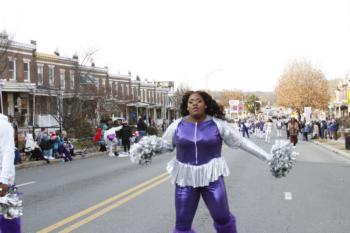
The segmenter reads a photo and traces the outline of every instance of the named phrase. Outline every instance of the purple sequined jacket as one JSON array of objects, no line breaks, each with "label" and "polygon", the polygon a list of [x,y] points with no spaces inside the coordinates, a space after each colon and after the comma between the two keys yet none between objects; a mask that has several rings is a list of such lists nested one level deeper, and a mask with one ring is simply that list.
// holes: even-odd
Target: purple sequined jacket
[{"label": "purple sequined jacket", "polygon": [[172,159],[168,164],[167,169],[171,177],[171,181],[176,184],[182,186],[203,187],[216,180],[221,176],[229,176],[229,170],[225,160],[221,155],[222,142],[232,148],[240,148],[252,154],[265,161],[271,159],[271,155],[267,153],[250,141],[244,138],[227,122],[213,117],[208,116],[205,121],[196,123],[190,122],[185,118],[181,118],[172,123],[164,134],[163,139],[174,146],[176,149],[176,158]]}]

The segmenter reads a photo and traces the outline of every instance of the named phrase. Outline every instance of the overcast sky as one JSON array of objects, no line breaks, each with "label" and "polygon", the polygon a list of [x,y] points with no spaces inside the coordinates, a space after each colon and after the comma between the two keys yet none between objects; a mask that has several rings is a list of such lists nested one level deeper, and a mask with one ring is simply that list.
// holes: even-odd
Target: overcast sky
[{"label": "overcast sky", "polygon": [[172,80],[178,83],[184,83],[195,89],[207,87],[214,90],[229,89],[272,91],[285,66],[295,60],[309,61],[324,72],[327,79],[343,77],[350,71],[350,0],[242,0],[238,1],[202,0],[135,0],[113,1],[109,0],[89,1],[71,0],[49,1],[37,0],[25,1],[13,0],[9,1],[1,0],[0,29],[4,29],[18,41],[25,42],[36,39],[39,52],[52,53],[57,47],[62,55],[71,57],[76,51],[81,55],[90,48],[99,50],[94,58],[97,66],[108,66],[111,74],[127,74],[130,70],[133,76],[140,75],[141,79],[156,80]]}]

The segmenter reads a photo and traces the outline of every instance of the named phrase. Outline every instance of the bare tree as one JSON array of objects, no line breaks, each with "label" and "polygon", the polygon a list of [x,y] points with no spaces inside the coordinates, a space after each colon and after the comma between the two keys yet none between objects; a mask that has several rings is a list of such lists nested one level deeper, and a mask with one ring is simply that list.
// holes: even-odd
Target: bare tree
[{"label": "bare tree", "polygon": [[308,62],[294,62],[287,66],[281,77],[278,82],[275,90],[277,99],[277,104],[283,106],[292,108],[300,112],[307,106],[322,109],[326,109],[330,98],[328,90],[328,83],[324,75],[321,70],[314,67]]},{"label": "bare tree", "polygon": [[73,94],[66,105],[70,107],[70,112],[65,111],[63,116],[64,124],[64,128],[74,131],[75,136],[79,137],[89,135],[92,129],[92,123],[95,118],[96,120],[96,114],[99,110],[99,103],[104,96],[102,93],[97,91],[96,84],[97,81],[93,75],[93,70],[95,66],[93,58],[97,51],[96,49],[89,49],[84,55],[80,63],[77,62],[74,68],[74,75],[75,81]]},{"label": "bare tree", "polygon": [[229,100],[241,100],[246,95],[240,90],[224,90],[219,94],[221,94],[219,100],[222,105],[226,107],[229,107]]},{"label": "bare tree", "polygon": [[[61,131],[63,128],[67,129],[75,136],[80,137],[89,134],[92,127],[90,122],[91,118],[95,118],[94,112],[96,111],[98,98],[101,98],[100,94],[96,92],[96,81],[94,76],[92,75],[94,67],[93,57],[98,50],[89,49],[84,55],[80,63],[77,53],[73,57],[76,61],[72,70],[74,73],[74,88],[66,91],[61,85],[61,80],[55,87],[50,87],[49,92],[50,113],[58,123]],[[87,65],[91,63],[91,66]]]}]

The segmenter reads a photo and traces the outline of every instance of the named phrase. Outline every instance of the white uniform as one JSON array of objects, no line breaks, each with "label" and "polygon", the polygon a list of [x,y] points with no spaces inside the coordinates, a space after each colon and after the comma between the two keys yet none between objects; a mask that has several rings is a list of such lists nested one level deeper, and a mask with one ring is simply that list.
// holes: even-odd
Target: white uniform
[{"label": "white uniform", "polygon": [[10,185],[14,184],[15,174],[14,158],[15,156],[14,133],[14,130],[10,123],[9,124],[7,116],[0,114],[0,170],[0,183]]},{"label": "white uniform", "polygon": [[272,122],[268,122],[270,121],[266,122],[265,127],[266,125],[265,136],[265,141],[269,143],[271,139],[272,125],[273,125]]},{"label": "white uniform", "polygon": [[118,139],[116,134],[116,130],[117,131],[121,130],[122,126],[117,126],[119,127],[114,127],[106,131],[105,131],[104,135],[104,139],[106,143],[108,150],[108,155],[111,157],[115,156],[114,152],[112,151],[115,150],[116,152],[116,148],[118,144]]}]

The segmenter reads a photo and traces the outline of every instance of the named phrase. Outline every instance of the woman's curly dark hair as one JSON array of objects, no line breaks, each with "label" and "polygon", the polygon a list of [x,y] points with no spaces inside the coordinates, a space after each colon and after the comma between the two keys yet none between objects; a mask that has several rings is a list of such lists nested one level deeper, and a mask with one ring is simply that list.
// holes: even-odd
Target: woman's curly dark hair
[{"label": "woman's curly dark hair", "polygon": [[201,96],[204,100],[205,103],[207,107],[205,111],[206,114],[217,118],[224,119],[225,119],[225,116],[223,106],[218,104],[207,92],[203,91],[188,91],[182,96],[182,100],[180,108],[181,114],[182,116],[186,116],[189,115],[189,111],[187,110],[189,97],[193,94],[197,94]]}]

